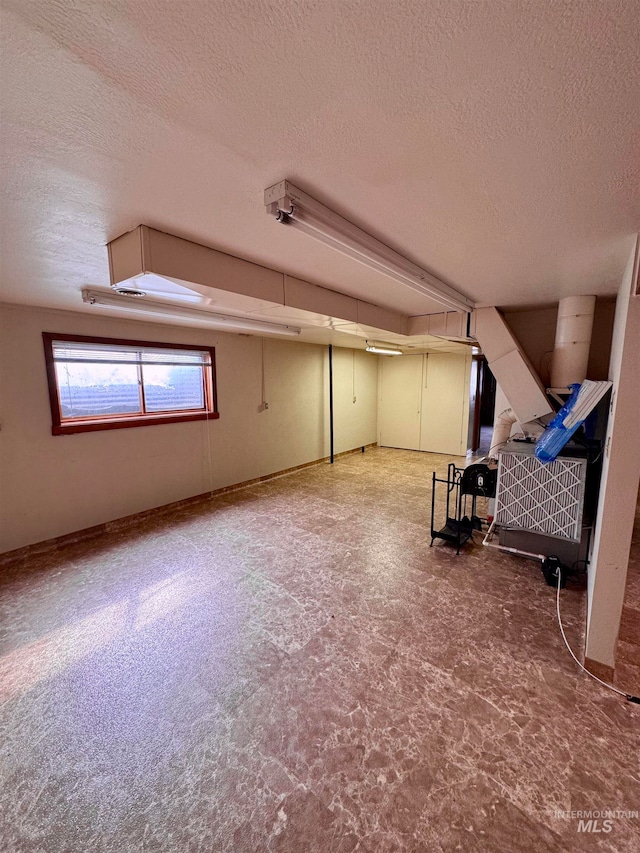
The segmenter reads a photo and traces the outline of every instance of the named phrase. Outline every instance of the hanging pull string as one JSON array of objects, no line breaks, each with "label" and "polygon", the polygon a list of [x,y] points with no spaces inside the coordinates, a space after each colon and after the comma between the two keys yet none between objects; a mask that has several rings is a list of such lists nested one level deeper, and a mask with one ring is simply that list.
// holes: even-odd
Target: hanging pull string
[{"label": "hanging pull string", "polygon": [[265,378],[265,340],[263,337],[261,340],[261,403],[264,407],[266,395]]},{"label": "hanging pull string", "polygon": [[352,350],[352,397],[354,404],[356,400],[355,372],[355,350]]},{"label": "hanging pull string", "polygon": [[634,696],[625,692],[602,680],[589,671],[578,659],[571,648],[567,640],[561,619],[560,604],[560,595],[561,573],[560,568],[556,568],[556,575],[557,582],[556,595],[556,607],[558,622],[562,637],[568,650],[576,664],[590,677],[605,687],[624,697],[630,702],[640,704],[640,697]]}]

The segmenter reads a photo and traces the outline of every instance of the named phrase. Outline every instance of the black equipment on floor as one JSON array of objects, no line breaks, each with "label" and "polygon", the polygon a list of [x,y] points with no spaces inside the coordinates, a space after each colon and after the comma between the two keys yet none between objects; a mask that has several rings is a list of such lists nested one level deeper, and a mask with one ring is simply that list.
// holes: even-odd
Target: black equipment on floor
[{"label": "black equipment on floor", "polygon": [[[449,463],[447,471],[447,479],[438,478],[434,471],[432,481],[431,532],[431,547],[437,538],[455,545],[459,554],[460,548],[470,540],[474,530],[480,531],[486,519],[477,515],[477,497],[495,498],[497,471],[484,464],[473,464],[464,469],[456,467],[454,463]],[[446,486],[445,525],[437,530],[435,524],[436,506],[436,496],[440,494]],[[471,497],[470,510],[468,514],[468,501]]]}]

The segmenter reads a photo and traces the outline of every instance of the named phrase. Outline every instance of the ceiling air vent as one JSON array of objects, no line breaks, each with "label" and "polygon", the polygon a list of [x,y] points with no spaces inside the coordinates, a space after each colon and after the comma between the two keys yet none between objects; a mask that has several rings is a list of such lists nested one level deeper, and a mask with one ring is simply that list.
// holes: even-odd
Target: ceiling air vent
[{"label": "ceiling air vent", "polygon": [[146,296],[146,292],[135,288],[123,286],[121,287],[117,286],[112,289],[120,295],[130,298],[140,298]]}]

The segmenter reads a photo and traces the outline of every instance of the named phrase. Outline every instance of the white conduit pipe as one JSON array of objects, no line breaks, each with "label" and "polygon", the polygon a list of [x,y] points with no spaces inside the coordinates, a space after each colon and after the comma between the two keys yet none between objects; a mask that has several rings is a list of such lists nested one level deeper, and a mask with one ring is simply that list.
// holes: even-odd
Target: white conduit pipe
[{"label": "white conduit pipe", "polygon": [[[513,424],[517,422],[517,417],[510,406],[501,412],[495,420],[490,448],[488,456],[496,460],[499,451],[509,439]],[[495,498],[488,499],[487,513],[487,517],[490,523],[493,523],[495,508]],[[483,544],[487,544],[486,540]]]},{"label": "white conduit pipe", "polygon": [[482,546],[491,547],[501,551],[514,554],[543,562],[546,558],[544,555],[519,549],[513,547],[492,543],[491,539],[496,522],[492,520],[488,530],[482,542]]},{"label": "white conduit pipe", "polygon": [[571,296],[559,301],[555,345],[551,367],[551,387],[556,388],[565,388],[574,383],[582,383],[586,378],[596,298],[595,296]]}]

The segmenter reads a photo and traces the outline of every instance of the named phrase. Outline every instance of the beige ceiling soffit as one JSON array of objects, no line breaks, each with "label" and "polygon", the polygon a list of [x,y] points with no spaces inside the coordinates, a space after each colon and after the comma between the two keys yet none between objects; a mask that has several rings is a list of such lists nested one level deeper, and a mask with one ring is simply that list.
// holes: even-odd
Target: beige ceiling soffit
[{"label": "beige ceiling soffit", "polygon": [[284,277],[281,273],[205,246],[142,225],[132,231],[118,238],[108,244],[112,285],[119,284],[135,276],[147,273],[183,280],[195,284],[250,296],[278,304],[284,304]]},{"label": "beige ceiling soffit", "polygon": [[180,281],[202,295],[207,295],[209,288],[225,291],[350,322],[373,326],[382,330],[407,335],[408,316],[290,276],[199,244],[142,225],[108,243],[111,286],[122,285],[135,279],[138,287],[144,288],[143,276],[149,274]]},{"label": "beige ceiling soffit", "polygon": [[404,335],[408,335],[408,317],[378,306],[359,300],[357,302],[358,320],[358,324],[374,327],[399,334]]},{"label": "beige ceiling soffit", "polygon": [[358,322],[358,300],[345,294],[339,293],[285,274],[284,286],[285,290],[285,305],[295,308],[314,312],[332,317],[337,317],[345,321]]},{"label": "beige ceiling soffit", "polygon": [[144,226],[139,226],[131,231],[124,234],[107,244],[110,279],[112,285],[119,284],[149,271],[146,266],[149,260],[150,253],[149,244],[149,229]]},{"label": "beige ceiling soffit", "polygon": [[409,317],[408,330],[408,335],[429,335],[446,339],[466,342],[470,340],[468,332],[468,315],[457,312],[445,312],[436,314],[422,315]]},{"label": "beige ceiling soffit", "polygon": [[505,395],[519,422],[523,424],[553,412],[544,388],[531,364],[499,311],[492,306],[475,310],[475,336],[489,364],[491,370]]},{"label": "beige ceiling soffit", "polygon": [[267,212],[280,224],[303,233],[340,253],[401,284],[434,300],[449,309],[465,312],[471,311],[474,307],[473,301],[374,237],[313,198],[286,179],[264,190],[264,202]]}]

